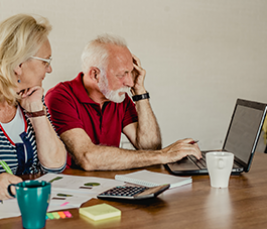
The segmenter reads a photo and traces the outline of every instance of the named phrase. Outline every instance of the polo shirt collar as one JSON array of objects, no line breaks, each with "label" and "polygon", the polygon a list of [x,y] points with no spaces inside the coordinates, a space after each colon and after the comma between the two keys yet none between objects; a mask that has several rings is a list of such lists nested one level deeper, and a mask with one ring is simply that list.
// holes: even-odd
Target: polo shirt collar
[{"label": "polo shirt collar", "polygon": [[89,97],[85,88],[83,84],[82,77],[83,79],[83,74],[81,71],[76,78],[71,81],[73,91],[77,98],[81,103],[87,103],[96,104],[100,105],[99,104],[95,102]]}]

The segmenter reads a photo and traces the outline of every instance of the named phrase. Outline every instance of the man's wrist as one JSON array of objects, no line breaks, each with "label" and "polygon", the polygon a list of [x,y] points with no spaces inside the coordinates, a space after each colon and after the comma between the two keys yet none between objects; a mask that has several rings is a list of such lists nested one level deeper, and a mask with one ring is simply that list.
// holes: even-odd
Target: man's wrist
[{"label": "man's wrist", "polygon": [[135,95],[132,97],[133,101],[137,102],[137,101],[145,99],[149,99],[150,97],[148,92],[145,92],[147,93],[136,95]]},{"label": "man's wrist", "polygon": [[139,87],[141,88],[132,88],[131,91],[133,95],[134,97],[134,95],[138,95],[147,93],[146,89],[143,87]]}]

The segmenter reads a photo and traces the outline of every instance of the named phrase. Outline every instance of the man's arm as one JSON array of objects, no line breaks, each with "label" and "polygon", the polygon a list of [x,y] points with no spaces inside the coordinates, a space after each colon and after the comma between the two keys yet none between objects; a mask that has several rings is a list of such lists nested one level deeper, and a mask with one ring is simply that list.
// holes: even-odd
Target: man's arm
[{"label": "man's arm", "polygon": [[[138,115],[138,123],[133,123],[127,126],[123,130],[123,132],[137,149],[161,149],[162,146],[161,139],[160,129],[155,116],[152,110],[150,103],[148,99],[143,99],[136,102],[136,108]],[[142,69],[140,61],[137,57],[133,55],[134,66],[133,75],[134,81],[134,85],[131,92],[135,95],[139,95],[147,93],[144,86],[144,79],[147,72],[143,69]]]},{"label": "man's arm", "polygon": [[165,148],[161,150],[128,150],[115,147],[96,145],[92,142],[90,138],[84,130],[80,128],[75,128],[70,130],[63,132],[60,136],[65,144],[69,153],[71,154],[77,164],[87,171],[98,170],[118,170],[142,167],[148,166],[156,164],[164,164],[170,162],[174,162],[179,160],[189,154],[195,155],[197,158],[201,158],[201,154],[197,145],[198,144],[190,144],[194,139],[190,139],[180,140]]},{"label": "man's arm", "polygon": [[152,150],[161,149],[161,146],[162,147],[160,130],[157,122],[148,100],[147,99],[145,100],[141,100],[136,103],[136,108],[138,115],[138,122],[132,123],[123,128],[123,132],[135,147],[137,149],[154,149]]}]

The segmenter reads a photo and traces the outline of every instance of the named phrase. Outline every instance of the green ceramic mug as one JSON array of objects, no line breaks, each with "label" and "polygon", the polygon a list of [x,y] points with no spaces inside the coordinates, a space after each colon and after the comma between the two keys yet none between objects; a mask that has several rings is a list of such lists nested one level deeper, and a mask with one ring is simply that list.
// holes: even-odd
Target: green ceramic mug
[{"label": "green ceramic mug", "polygon": [[[9,196],[10,195],[17,198],[18,205],[21,212],[22,220],[23,227],[28,229],[37,228],[41,228],[45,227],[46,219],[46,213],[49,205],[50,199],[51,188],[51,184],[45,181],[35,180],[29,180],[16,184],[10,184],[8,187]],[[12,186],[14,186],[16,191],[15,195],[12,194],[11,189]]]}]

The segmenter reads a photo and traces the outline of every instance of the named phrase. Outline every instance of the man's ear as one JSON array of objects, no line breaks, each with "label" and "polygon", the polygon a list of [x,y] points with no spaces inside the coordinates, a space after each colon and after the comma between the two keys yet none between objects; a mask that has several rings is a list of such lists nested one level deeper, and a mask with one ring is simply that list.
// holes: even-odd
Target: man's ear
[{"label": "man's ear", "polygon": [[14,70],[15,74],[15,75],[19,76],[22,75],[22,67],[21,69],[22,64],[18,65],[17,68],[16,66]]},{"label": "man's ear", "polygon": [[98,83],[99,82],[100,74],[100,70],[96,67],[91,67],[89,70],[89,74],[90,78]]}]

